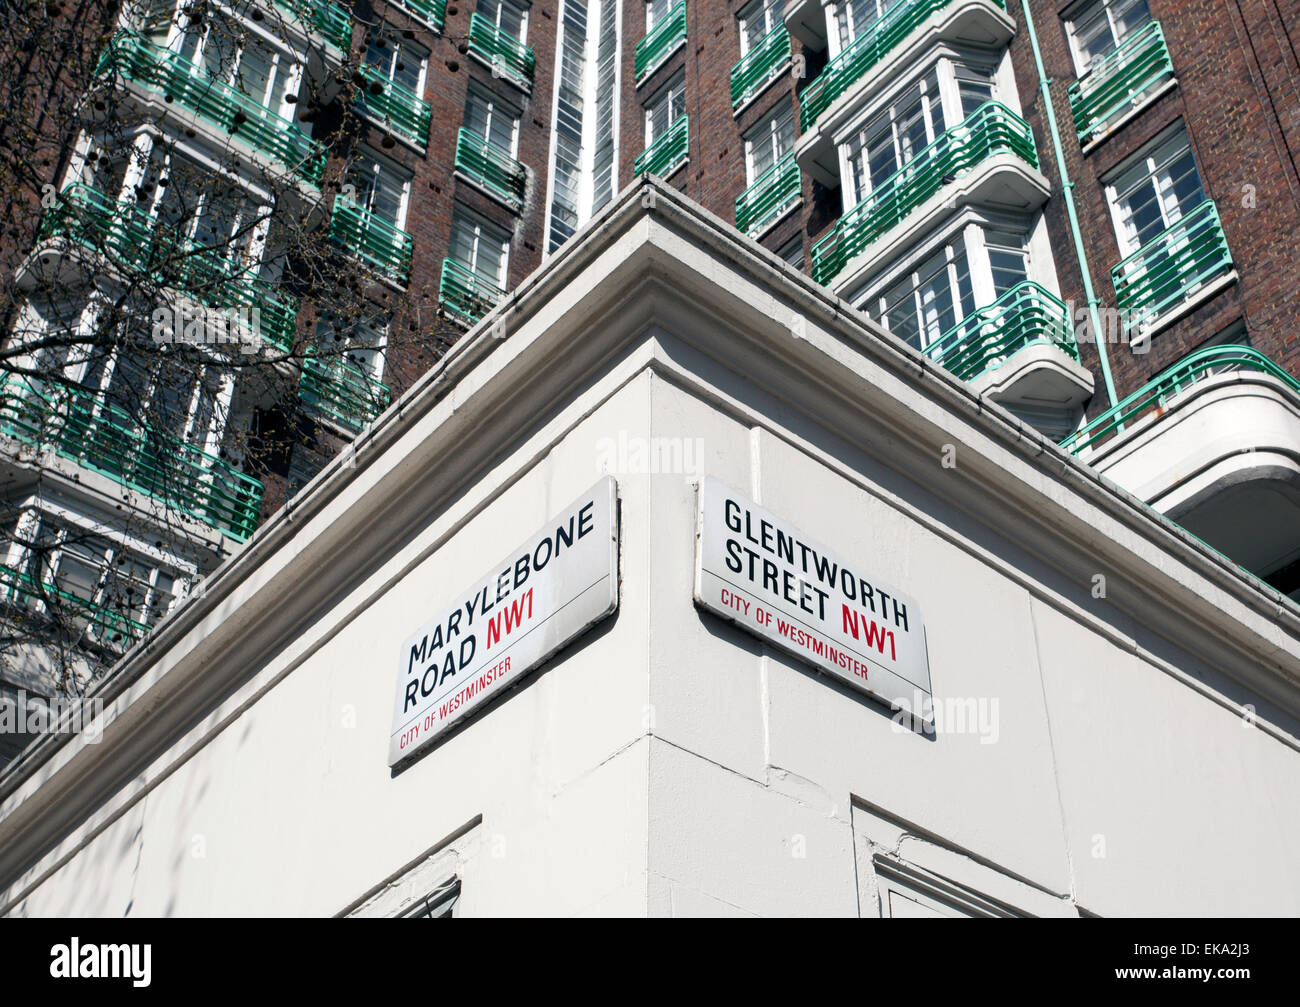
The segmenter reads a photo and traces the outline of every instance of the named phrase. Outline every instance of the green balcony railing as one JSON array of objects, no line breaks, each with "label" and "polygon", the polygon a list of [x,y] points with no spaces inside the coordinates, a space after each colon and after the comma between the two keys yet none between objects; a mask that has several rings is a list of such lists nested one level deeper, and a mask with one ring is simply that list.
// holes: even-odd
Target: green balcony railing
[{"label": "green balcony railing", "polygon": [[634,161],[634,178],[644,174],[651,174],[667,178],[687,159],[689,150],[689,127],[688,116],[682,115]]},{"label": "green balcony railing", "polygon": [[514,83],[525,90],[531,90],[535,64],[534,51],[497,27],[483,15],[476,12],[472,15],[469,39],[469,51],[479,56],[493,68],[493,73]]},{"label": "green balcony railing", "polygon": [[790,36],[784,27],[778,27],[758,41],[732,69],[730,80],[731,98],[734,110],[747,102],[764,88],[772,78],[778,75],[791,56]]},{"label": "green balcony railing", "polygon": [[56,581],[39,582],[30,573],[22,572],[6,564],[0,566],[0,595],[24,606],[36,601],[65,612],[73,613],[109,638],[109,642],[126,644],[141,639],[150,629],[150,625],[131,618],[112,608],[60,587]]},{"label": "green balcony railing", "polygon": [[455,169],[517,210],[523,206],[526,179],[525,167],[504,151],[472,131],[463,127],[458,132],[455,160]]},{"label": "green balcony railing", "polygon": [[325,148],[306,134],[295,124],[250,98],[232,86],[216,79],[190,61],[133,33],[127,32],[115,36],[99,61],[98,74],[116,73],[142,87],[156,92],[290,168],[311,184],[318,186],[323,176],[326,160]]},{"label": "green balcony railing", "polygon": [[873,188],[870,194],[840,219],[829,234],[811,247],[812,277],[822,284],[830,283],[852,258],[948,183],[997,152],[1011,152],[1035,170],[1039,163],[1029,124],[998,102],[985,102],[958,125],[945,132],[916,154],[908,163]]},{"label": "green balcony railing", "polygon": [[442,31],[444,23],[447,4],[447,0],[397,0],[398,5],[411,12],[431,26],[437,31]]},{"label": "green balcony railing", "polygon": [[1173,78],[1173,66],[1161,26],[1157,21],[1151,21],[1128,38],[1080,79],[1069,86],[1068,94],[1079,142],[1084,145],[1106,134],[1122,118],[1137,107],[1160,86]]},{"label": "green balcony railing", "polygon": [[414,239],[406,232],[358,205],[341,194],[336,198],[331,219],[329,236],[337,245],[387,278],[403,286],[408,286]]},{"label": "green balcony railing", "polygon": [[139,207],[114,202],[102,192],[76,182],[65,188],[41,222],[40,239],[63,237],[115,262],[121,272],[133,272],[160,288],[177,290],[207,307],[235,312],[240,321],[256,321],[257,334],[268,344],[285,352],[291,348],[296,325],[298,301],[229,259],[219,247],[206,247],[171,233]]},{"label": "green balcony railing", "polygon": [[446,258],[443,263],[439,291],[439,302],[448,313],[471,325],[475,324],[506,295],[504,290],[451,258]]},{"label": "green balcony railing", "polygon": [[[849,43],[800,94],[800,131],[808,131],[823,111],[875,66],[934,13],[956,2],[956,0],[898,0],[883,13],[879,19]],[[1005,0],[992,0],[999,8],[1006,9]]]},{"label": "green balcony railing", "polygon": [[1259,373],[1275,378],[1300,399],[1300,382],[1259,351],[1251,347],[1238,344],[1222,344],[1195,351],[1165,370],[1115,405],[1099,415],[1062,441],[1060,447],[1077,454],[1098,445],[1146,415],[1163,410],[1173,399],[1207,377],[1227,371],[1245,371]]},{"label": "green balcony railing", "polygon": [[330,45],[342,52],[348,51],[351,45],[352,19],[347,10],[328,0],[275,0],[279,5],[292,12],[305,24],[323,36]]},{"label": "green balcony railing", "polygon": [[970,381],[995,368],[1021,349],[1034,344],[1054,344],[1077,362],[1079,355],[1068,308],[1062,301],[1033,281],[1023,281],[1010,289],[986,307],[980,308],[924,348],[924,354],[963,380]]},{"label": "green balcony railing", "polygon": [[43,449],[49,449],[124,486],[161,501],[167,507],[202,522],[237,541],[245,541],[256,529],[263,490],[262,483],[242,473],[225,461],[169,435],[158,433],[99,392],[68,386],[40,386],[12,374],[0,386],[0,433]]},{"label": "green balcony railing", "polygon": [[687,30],[686,1],[680,0],[650,32],[637,43],[634,60],[635,76],[637,84],[641,83],[648,75],[660,66],[676,47],[678,43],[685,39]]},{"label": "green balcony railing", "polygon": [[737,228],[751,237],[756,237],[770,225],[801,201],[801,174],[792,151],[764,172],[736,200],[735,208]]},{"label": "green balcony railing", "polygon": [[411,90],[389,79],[373,66],[361,65],[360,73],[364,81],[358,92],[358,101],[364,112],[383,123],[387,129],[424,149],[428,145],[431,121],[431,106]]},{"label": "green balcony railing", "polygon": [[304,360],[299,385],[299,399],[308,409],[355,433],[372,421],[387,407],[391,400],[391,393],[388,387],[367,375],[357,366],[341,355],[328,358],[309,356]]},{"label": "green balcony railing", "polygon": [[1126,319],[1130,330],[1140,329],[1166,313],[1180,306],[1208,283],[1229,273],[1234,267],[1214,201],[1207,199],[1111,269],[1120,316]]}]

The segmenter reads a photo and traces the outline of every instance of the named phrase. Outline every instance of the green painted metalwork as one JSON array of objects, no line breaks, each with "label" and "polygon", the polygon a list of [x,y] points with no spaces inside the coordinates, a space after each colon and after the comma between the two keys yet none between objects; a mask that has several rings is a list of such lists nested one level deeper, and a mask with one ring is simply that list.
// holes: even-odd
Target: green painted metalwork
[{"label": "green painted metalwork", "polygon": [[[800,127],[803,132],[809,130],[823,111],[875,66],[935,12],[954,4],[957,0],[900,0],[885,11],[878,20],[849,43],[801,93]],[[1005,11],[1005,0],[991,0]]]},{"label": "green painted metalwork", "polygon": [[1118,120],[1137,107],[1158,87],[1174,77],[1173,66],[1161,26],[1157,21],[1151,21],[1128,38],[1083,77],[1069,86],[1068,93],[1074,124],[1081,144],[1085,144],[1106,134]]},{"label": "green painted metalwork", "polygon": [[0,433],[63,457],[152,498],[219,531],[235,541],[245,541],[256,529],[264,486],[220,458],[149,427],[106,397],[105,393],[72,386],[36,383],[12,374],[0,386]]},{"label": "green painted metalwork", "polygon": [[689,116],[682,115],[634,161],[634,178],[644,174],[650,174],[667,177],[687,159],[689,150]]},{"label": "green painted metalwork", "polygon": [[253,148],[284,164],[314,186],[319,186],[325,169],[326,153],[324,146],[308,136],[295,124],[250,98],[230,85],[214,78],[192,62],[131,32],[125,32],[116,36],[102,55],[97,70],[99,74],[115,73],[184,107],[232,136],[236,136]]},{"label": "green painted metalwork", "polygon": [[784,27],[778,27],[758,41],[732,69],[730,80],[731,97],[734,109],[738,108],[762,90],[791,58],[790,36]]},{"label": "green painted metalwork", "polygon": [[1176,397],[1207,377],[1232,370],[1256,372],[1278,380],[1300,399],[1300,382],[1259,351],[1251,347],[1238,344],[1222,344],[1195,351],[1156,376],[1111,408],[1099,415],[1061,442],[1061,447],[1076,454],[1102,443],[1142,417],[1163,409]]},{"label": "green painted metalwork", "polygon": [[792,152],[772,166],[755,180],[736,200],[735,208],[737,227],[751,237],[755,237],[802,200],[801,174]]},{"label": "green painted metalwork", "polygon": [[383,122],[386,128],[424,149],[428,145],[431,122],[431,107],[411,90],[387,78],[375,67],[363,64],[359,69],[365,83],[359,90],[358,101],[364,112]]},{"label": "green painted metalwork", "polygon": [[506,292],[451,258],[443,260],[439,291],[439,303],[451,314],[469,324],[475,324],[503,298]]},{"label": "green painted metalwork", "polygon": [[638,84],[642,81],[666,59],[680,41],[685,39],[687,30],[686,7],[686,0],[681,0],[668,13],[636,46],[634,59],[635,77]]},{"label": "green painted metalwork", "polygon": [[499,75],[526,90],[531,90],[534,75],[535,63],[534,51],[497,27],[483,15],[476,12],[472,15],[469,39],[469,51],[476,54],[492,67],[495,75]]},{"label": "green painted metalwork", "polygon": [[[345,52],[351,48],[352,20],[348,11],[328,0],[275,0],[279,5],[292,12],[311,28],[322,35],[331,46],[338,50]],[[444,6],[446,0],[441,0]]]},{"label": "green painted metalwork", "polygon": [[1054,344],[1078,362],[1079,354],[1068,307],[1054,295],[1033,281],[1023,281],[1007,291],[988,306],[978,309],[926,347],[923,353],[963,380],[970,381],[1000,365],[1018,351],[1035,344]]},{"label": "green painted metalwork", "polygon": [[944,132],[892,175],[873,188],[870,194],[840,219],[832,231],[811,248],[812,277],[822,284],[830,283],[850,259],[954,179],[997,152],[1011,152],[1035,170],[1039,162],[1029,124],[998,102],[985,102],[958,125]]},{"label": "green painted metalwork", "polygon": [[123,642],[140,640],[150,629],[149,625],[124,615],[117,611],[60,587],[54,582],[39,582],[31,574],[19,571],[8,565],[0,565],[0,587],[8,599],[24,605],[36,600],[50,607],[69,608],[110,637],[110,642]]},{"label": "green painted metalwork", "polygon": [[1137,330],[1182,304],[1206,284],[1230,272],[1234,266],[1215,203],[1207,199],[1135,252],[1111,269],[1119,311],[1131,330]]},{"label": "green painted metalwork", "polygon": [[343,355],[326,358],[311,356],[304,359],[299,384],[299,400],[311,410],[355,433],[372,421],[387,407],[391,400],[391,390],[384,384],[372,379]]},{"label": "green painted metalwork", "polygon": [[411,235],[361,207],[343,195],[339,195],[335,200],[330,226],[329,237],[339,246],[386,277],[403,286],[408,285],[414,241]]},{"label": "green painted metalwork", "polygon": [[462,127],[458,133],[454,168],[517,210],[523,205],[527,174],[525,168],[505,151],[500,149],[469,129]]}]

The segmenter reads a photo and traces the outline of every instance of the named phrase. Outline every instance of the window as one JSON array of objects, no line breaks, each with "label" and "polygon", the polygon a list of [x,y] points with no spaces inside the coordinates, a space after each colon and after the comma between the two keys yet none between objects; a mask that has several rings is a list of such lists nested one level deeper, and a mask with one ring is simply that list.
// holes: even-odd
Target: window
[{"label": "window", "polygon": [[984,243],[987,251],[995,298],[1000,296],[1028,278],[1028,253],[1023,236],[1005,232],[989,231],[984,233]]},{"label": "window", "polygon": [[510,0],[478,0],[477,12],[488,20],[505,34],[522,43],[526,41],[528,17],[528,5]]},{"label": "window", "polygon": [[787,102],[782,102],[781,106],[765,121],[758,124],[746,135],[745,144],[747,175],[747,185],[753,185],[755,181],[793,150],[795,135],[793,106]]},{"label": "window", "polygon": [[454,918],[456,905],[459,903],[461,887],[458,879],[444,885],[420,899],[399,914],[400,919],[419,919]]},{"label": "window", "polygon": [[646,7],[646,33],[649,34],[655,27],[663,22],[676,4],[677,0],[648,0]]},{"label": "window", "polygon": [[841,51],[854,40],[869,31],[897,0],[846,0],[839,7],[836,14],[838,35]]},{"label": "window", "polygon": [[1067,28],[1078,75],[1082,76],[1112,52],[1135,31],[1152,20],[1147,0],[1090,0],[1067,17]]},{"label": "window", "polygon": [[783,0],[757,0],[742,10],[739,16],[741,55],[743,56],[756,47],[761,40],[773,31],[783,26],[782,12],[783,8]]},{"label": "window", "polygon": [[365,211],[399,229],[404,229],[411,175],[385,159],[363,153],[352,161],[346,173],[343,193]]},{"label": "window", "polygon": [[399,32],[385,25],[370,35],[363,62],[384,78],[414,94],[418,98],[422,98],[428,51],[413,42],[402,38]]},{"label": "window", "polygon": [[516,157],[520,113],[513,107],[506,105],[493,95],[472,82],[468,91],[464,117],[464,126],[511,157]]},{"label": "window", "polygon": [[1204,201],[1206,197],[1185,130],[1180,127],[1175,133],[1157,144],[1116,175],[1107,187],[1122,258],[1132,254]]},{"label": "window", "polygon": [[646,110],[646,144],[647,148],[668,131],[673,124],[685,113],[684,86],[684,76],[679,76],[676,80],[661,90],[651,101]]},{"label": "window", "polygon": [[956,82],[962,119],[967,118],[983,104],[993,99],[996,92],[992,70],[963,65],[953,64],[953,71]]},{"label": "window", "polygon": [[77,629],[105,642],[121,644],[137,638],[169,612],[177,597],[184,593],[185,583],[177,572],[134,552],[105,529],[88,528],[39,511],[30,511],[19,523],[10,557],[19,587],[4,588],[5,596],[29,607],[44,606],[51,615],[55,609]]},{"label": "window", "polygon": [[796,269],[802,271],[804,267],[804,257],[803,240],[801,235],[797,235],[778,250],[777,255]]},{"label": "window", "polygon": [[227,15],[195,6],[189,9],[177,41],[180,55],[209,76],[231,86],[264,107],[292,119],[292,106],[285,107],[284,96],[297,90],[302,68],[293,57],[275,48]]},{"label": "window", "polygon": [[901,168],[944,131],[944,119],[937,70],[932,71],[908,89],[852,136],[845,148],[850,171],[851,197],[847,205],[855,205]]},{"label": "window", "polygon": [[890,332],[917,349],[924,349],[976,309],[970,266],[964,244],[959,242],[940,249],[863,306]]},{"label": "window", "polygon": [[463,267],[496,288],[504,289],[506,285],[509,234],[467,210],[457,206],[454,214],[449,252],[449,257]]}]

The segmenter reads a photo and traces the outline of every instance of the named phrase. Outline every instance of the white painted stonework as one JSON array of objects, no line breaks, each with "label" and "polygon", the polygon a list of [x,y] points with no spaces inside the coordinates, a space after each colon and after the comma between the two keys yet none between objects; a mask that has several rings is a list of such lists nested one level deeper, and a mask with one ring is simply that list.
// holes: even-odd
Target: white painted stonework
[{"label": "white painted stonework", "polygon": [[[1129,915],[1300,913],[1300,612],[1160,517],[676,193],[648,182],[611,205],[358,439],[354,458],[337,460],[120,665],[106,687],[102,742],[49,738],[0,777],[0,911],[13,915],[396,914],[458,878],[460,915]],[[618,480],[619,608],[392,773],[387,758],[394,697],[394,642],[449,605],[530,529],[539,528],[606,474]],[[906,723],[886,707],[693,603],[698,481],[712,477],[902,589],[923,609],[936,731]]]}]

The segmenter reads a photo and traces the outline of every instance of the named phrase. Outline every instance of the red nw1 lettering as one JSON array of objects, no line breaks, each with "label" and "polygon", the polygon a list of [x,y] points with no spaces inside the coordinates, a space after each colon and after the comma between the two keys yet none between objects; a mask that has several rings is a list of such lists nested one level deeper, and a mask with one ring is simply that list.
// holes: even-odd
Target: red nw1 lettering
[{"label": "red nw1 lettering", "polygon": [[[855,640],[861,639],[864,634],[868,650],[874,646],[883,655],[887,638],[891,635],[888,630],[878,626],[874,621],[863,615],[860,624],[858,613],[846,605],[842,605],[842,615],[844,632],[851,634]],[[894,657],[894,650],[891,644],[891,657]]]},{"label": "red nw1 lettering", "polygon": [[[490,648],[521,625],[525,618],[531,618],[533,613],[533,589],[529,588],[525,593],[499,612],[489,620],[485,650]],[[502,630],[504,621],[504,633]]]}]

